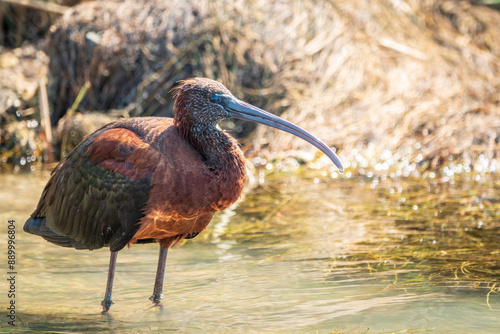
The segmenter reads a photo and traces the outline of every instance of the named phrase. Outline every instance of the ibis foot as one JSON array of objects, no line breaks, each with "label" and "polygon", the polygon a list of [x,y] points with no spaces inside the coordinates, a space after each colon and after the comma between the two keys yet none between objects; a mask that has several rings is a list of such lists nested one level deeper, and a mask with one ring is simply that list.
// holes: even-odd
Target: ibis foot
[{"label": "ibis foot", "polygon": [[157,306],[161,306],[161,301],[163,298],[163,285],[166,261],[168,252],[168,248],[160,247],[159,257],[155,282],[152,296],[149,299]]},{"label": "ibis foot", "polygon": [[109,311],[110,307],[115,303],[110,299],[104,299],[103,301],[102,299],[101,305],[103,309],[102,314],[106,314]]},{"label": "ibis foot", "polygon": [[149,296],[149,300],[150,300],[156,305],[160,304],[163,298],[163,294],[159,293],[161,294],[153,294],[150,298]]}]

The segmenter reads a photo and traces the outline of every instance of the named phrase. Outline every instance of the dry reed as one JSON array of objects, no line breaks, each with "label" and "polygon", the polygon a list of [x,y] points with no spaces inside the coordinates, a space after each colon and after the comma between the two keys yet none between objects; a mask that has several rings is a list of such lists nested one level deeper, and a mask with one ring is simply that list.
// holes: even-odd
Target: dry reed
[{"label": "dry reed", "polygon": [[[94,110],[125,109],[127,115],[171,115],[172,100],[168,92],[177,80],[192,76],[205,76],[220,80],[238,96],[301,125],[336,147],[351,166],[373,166],[385,162],[385,167],[414,165],[417,169],[435,169],[458,161],[474,169],[479,160],[493,171],[500,154],[500,29],[500,13],[486,7],[473,5],[469,1],[405,0],[351,1],[302,0],[296,1],[194,1],[172,2],[140,0],[128,1],[85,2],[66,12],[52,29],[47,39],[46,49],[50,58],[49,95],[52,106],[52,120],[55,125],[72,104],[84,83],[90,80],[92,87],[79,106],[81,111]],[[244,141],[249,154],[284,151],[297,156],[296,150],[310,150],[303,142],[262,126]],[[228,121],[227,125],[236,136],[247,136],[254,127],[245,123]]]}]

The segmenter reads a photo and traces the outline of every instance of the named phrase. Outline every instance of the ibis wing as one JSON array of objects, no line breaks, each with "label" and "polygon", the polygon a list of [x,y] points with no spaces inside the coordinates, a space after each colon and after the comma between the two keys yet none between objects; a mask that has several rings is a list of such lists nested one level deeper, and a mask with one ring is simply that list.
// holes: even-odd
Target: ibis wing
[{"label": "ibis wing", "polygon": [[89,136],[68,155],[67,159],[57,166],[43,192],[37,208],[25,225],[25,231],[40,235],[49,241],[64,246],[72,246],[76,248],[96,249],[109,245],[112,252],[120,250],[130,241],[139,227],[137,223],[143,215],[143,210],[151,189],[151,177],[155,167],[155,160],[160,159],[158,151],[131,129],[120,127],[113,127],[113,123]]}]

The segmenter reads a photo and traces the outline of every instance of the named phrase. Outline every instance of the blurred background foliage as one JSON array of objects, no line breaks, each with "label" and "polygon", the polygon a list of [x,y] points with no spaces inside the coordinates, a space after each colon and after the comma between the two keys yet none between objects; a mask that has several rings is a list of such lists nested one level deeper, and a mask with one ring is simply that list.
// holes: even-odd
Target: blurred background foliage
[{"label": "blurred background foliage", "polygon": [[[442,169],[451,165],[467,170],[496,171],[499,166],[500,140],[500,14],[496,9],[500,1],[378,0],[222,1],[70,1],[0,0],[0,165],[7,169],[34,169],[44,162],[59,159],[90,132],[117,117],[146,116],[172,116],[173,101],[169,92],[178,80],[194,76],[204,76],[222,81],[236,96],[309,129],[330,145],[335,147],[352,171],[361,172],[406,168],[411,172]],[[248,155],[272,156],[292,161],[321,163],[322,159],[301,141],[268,128],[228,119],[222,126],[241,139]]]},{"label": "blurred background foliage", "polygon": [[[202,243],[226,243],[237,249],[240,242],[250,255],[237,260],[237,268],[255,267],[253,253],[266,251],[274,267],[284,258],[297,263],[310,258],[328,267],[320,282],[360,281],[370,277],[380,277],[389,290],[465,289],[480,291],[488,308],[498,310],[498,242],[500,203],[498,199],[500,158],[500,0],[455,1],[435,0],[270,0],[174,1],[148,0],[70,1],[0,0],[0,171],[31,171],[60,159],[93,130],[117,118],[137,116],[173,116],[171,90],[178,80],[198,75],[220,80],[238,97],[301,125],[335,147],[348,169],[342,178],[326,158],[300,140],[267,128],[227,119],[221,126],[239,138],[253,166],[248,190],[236,208],[216,218],[210,229],[195,240]],[[16,215],[21,222],[40,195],[33,188],[45,185],[48,173],[28,175],[6,175],[0,177],[5,221]],[[73,270],[74,261],[67,255],[69,274],[81,275]],[[365,305],[372,297],[362,296],[359,303]],[[467,302],[452,300],[453,305],[467,306]],[[37,240],[39,248],[48,245],[42,240]],[[37,253],[30,258],[40,264]],[[233,285],[241,290],[241,279]],[[450,312],[453,323],[457,313]],[[435,300],[423,295],[430,304]],[[485,318],[472,319],[480,324]]]}]

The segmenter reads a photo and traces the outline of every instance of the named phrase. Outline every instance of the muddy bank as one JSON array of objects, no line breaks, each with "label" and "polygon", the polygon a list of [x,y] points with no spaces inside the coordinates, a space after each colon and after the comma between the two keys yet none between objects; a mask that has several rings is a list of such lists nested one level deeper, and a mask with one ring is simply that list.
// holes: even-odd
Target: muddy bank
[{"label": "muddy bank", "polygon": [[[408,173],[447,168],[493,172],[499,167],[500,139],[500,32],[499,27],[500,13],[490,8],[465,1],[338,1],[334,2],[305,0],[297,2],[225,2],[216,6],[207,1],[185,2],[180,5],[166,4],[162,1],[127,1],[85,2],[68,9],[51,28],[37,48],[48,56],[48,97],[52,129],[56,129],[60,120],[73,105],[85,82],[90,82],[90,87],[75,109],[79,113],[115,111],[109,117],[150,115],[171,116],[172,101],[169,92],[177,80],[193,76],[204,76],[220,80],[237,96],[288,119],[310,130],[336,149],[353,171],[380,171],[403,168]],[[304,161],[317,161],[318,155],[303,142],[265,127],[254,128],[251,124],[229,121],[223,125],[243,140],[247,154],[284,158],[288,156]],[[27,131],[37,140],[41,121],[37,95],[6,106],[0,113],[2,127],[0,152],[2,163],[22,161],[20,155],[33,156],[35,149],[12,152],[12,122],[39,122]],[[54,146],[60,148],[62,137],[54,134]],[[13,91],[8,83],[2,85],[2,91]],[[13,51],[4,48],[0,56]],[[27,108],[33,108],[33,113],[25,114]]]}]

